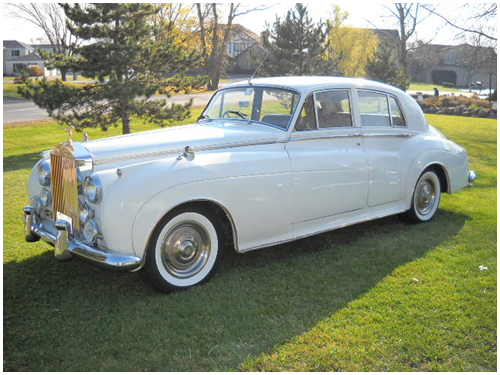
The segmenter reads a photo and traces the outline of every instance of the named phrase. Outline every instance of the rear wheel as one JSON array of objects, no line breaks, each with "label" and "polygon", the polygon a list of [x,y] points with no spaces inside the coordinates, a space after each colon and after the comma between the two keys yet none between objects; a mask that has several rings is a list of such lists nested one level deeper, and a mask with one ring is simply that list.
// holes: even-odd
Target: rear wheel
[{"label": "rear wheel", "polygon": [[432,170],[426,170],[420,177],[416,184],[416,185],[414,190],[411,209],[403,214],[403,218],[410,222],[417,223],[430,221],[435,215],[439,206],[441,195],[441,184],[438,175]]},{"label": "rear wheel", "polygon": [[160,291],[167,293],[175,290],[179,290],[203,283],[209,279],[215,270],[219,254],[219,249],[222,243],[222,231],[218,220],[210,211],[202,207],[194,206],[175,211],[165,217],[156,228],[146,251],[145,265],[141,270],[141,275],[147,282]]}]

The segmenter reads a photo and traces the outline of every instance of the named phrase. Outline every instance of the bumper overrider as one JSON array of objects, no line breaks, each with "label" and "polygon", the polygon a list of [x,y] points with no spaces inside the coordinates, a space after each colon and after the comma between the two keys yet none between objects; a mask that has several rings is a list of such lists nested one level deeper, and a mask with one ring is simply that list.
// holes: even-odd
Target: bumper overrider
[{"label": "bumper overrider", "polygon": [[70,224],[67,221],[59,220],[54,223],[57,230],[57,236],[45,229],[43,224],[39,219],[33,206],[24,206],[25,222],[25,238],[27,242],[35,242],[42,239],[55,247],[55,257],[60,260],[70,259],[74,257],[80,258],[101,267],[117,271],[133,271],[139,269],[141,265],[141,258],[133,256],[114,254],[97,249],[87,245],[71,237],[69,231]]}]

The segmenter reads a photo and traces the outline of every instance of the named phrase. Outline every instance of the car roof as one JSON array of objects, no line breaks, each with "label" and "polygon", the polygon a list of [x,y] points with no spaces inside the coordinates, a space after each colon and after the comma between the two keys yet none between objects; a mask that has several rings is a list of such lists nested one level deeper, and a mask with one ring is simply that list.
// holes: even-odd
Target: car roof
[{"label": "car roof", "polygon": [[[362,78],[353,78],[329,76],[286,76],[282,77],[254,78],[250,80],[250,85],[263,86],[277,86],[287,88],[292,88],[304,94],[308,93],[315,90],[329,88],[361,88],[375,90],[379,90],[398,95],[402,93],[401,90],[391,85]],[[249,86],[249,79],[225,86],[228,87],[240,86],[242,85]]]}]

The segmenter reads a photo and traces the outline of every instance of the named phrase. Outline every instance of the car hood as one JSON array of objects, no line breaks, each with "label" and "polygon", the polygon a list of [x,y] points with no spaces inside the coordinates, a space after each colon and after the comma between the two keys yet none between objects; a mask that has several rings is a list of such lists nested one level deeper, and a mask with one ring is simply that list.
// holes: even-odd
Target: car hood
[{"label": "car hood", "polygon": [[174,154],[181,154],[187,145],[195,151],[201,151],[258,144],[275,143],[279,136],[283,137],[286,133],[280,130],[253,122],[235,121],[231,122],[217,121],[211,121],[201,124],[189,125],[125,135],[87,142],[82,144],[92,156],[94,164],[104,164],[133,159],[159,157]]}]

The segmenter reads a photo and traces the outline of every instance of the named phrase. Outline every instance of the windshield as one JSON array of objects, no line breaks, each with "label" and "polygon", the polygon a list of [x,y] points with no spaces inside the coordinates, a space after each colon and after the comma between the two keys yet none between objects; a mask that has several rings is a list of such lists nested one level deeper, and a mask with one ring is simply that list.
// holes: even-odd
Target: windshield
[{"label": "windshield", "polygon": [[222,90],[216,93],[200,117],[202,119],[213,119],[232,118],[250,121],[257,121],[269,125],[283,129],[287,129],[298,100],[299,95],[295,92],[288,90],[276,88],[254,87],[239,87]]}]

